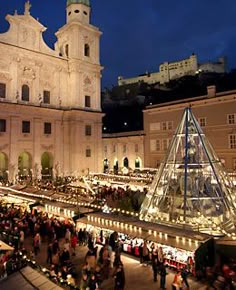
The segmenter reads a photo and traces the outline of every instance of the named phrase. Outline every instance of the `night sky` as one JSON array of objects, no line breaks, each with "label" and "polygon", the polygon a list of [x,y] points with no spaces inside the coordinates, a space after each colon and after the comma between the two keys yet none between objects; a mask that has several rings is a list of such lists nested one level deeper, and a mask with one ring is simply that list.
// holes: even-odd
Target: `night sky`
[{"label": "night sky", "polygon": [[[197,55],[200,63],[207,61],[216,61],[219,56],[227,56],[228,70],[236,67],[236,0],[230,0],[116,0],[91,0],[92,10],[91,24],[99,27],[103,34],[101,38],[101,63],[104,67],[102,82],[103,87],[110,87],[117,84],[117,78],[120,74],[125,77],[131,77],[140,74],[159,70],[159,64],[165,61],[174,61],[188,58],[194,51]],[[48,28],[44,35],[44,39],[51,48],[56,40],[54,34],[65,22],[65,14],[66,0],[31,0],[31,15],[39,20],[42,24]],[[4,16],[8,13],[13,14],[16,8],[19,14],[23,13],[25,0],[1,0],[0,9],[0,31],[4,32],[9,28]]]}]

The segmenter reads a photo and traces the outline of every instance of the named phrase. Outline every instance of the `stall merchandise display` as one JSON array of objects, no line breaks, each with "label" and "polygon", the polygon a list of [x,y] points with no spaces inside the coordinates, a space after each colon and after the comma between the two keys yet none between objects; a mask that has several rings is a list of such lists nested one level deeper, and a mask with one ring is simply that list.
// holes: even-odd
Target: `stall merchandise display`
[{"label": "stall merchandise display", "polygon": [[[147,244],[150,254],[153,248],[161,249],[161,254],[163,257],[163,262],[168,266],[175,269],[180,269],[186,266],[190,273],[194,273],[194,252],[189,251],[177,248],[162,244],[147,240]],[[118,232],[118,240],[117,242],[121,248],[123,252],[124,252],[137,257],[140,257],[140,248],[144,244],[144,239],[135,237],[131,237],[126,234]],[[106,241],[114,231],[98,227],[94,227],[93,225],[86,225],[81,223],[79,227],[84,228],[89,232],[92,233],[96,232],[96,243],[104,245]],[[159,254],[160,257],[160,251]]]}]

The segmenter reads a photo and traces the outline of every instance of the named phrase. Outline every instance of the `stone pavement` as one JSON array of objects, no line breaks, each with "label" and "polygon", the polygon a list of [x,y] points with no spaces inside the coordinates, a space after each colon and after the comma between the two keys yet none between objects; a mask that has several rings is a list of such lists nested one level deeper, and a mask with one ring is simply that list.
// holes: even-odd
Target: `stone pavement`
[{"label": "stone pavement", "polygon": [[[126,254],[122,254],[121,259],[124,265],[125,272],[126,284],[125,290],[156,290],[160,289],[160,280],[159,276],[157,282],[153,282],[152,273],[152,267],[148,266],[141,265],[138,260],[134,257],[130,256]],[[80,273],[82,264],[83,264],[85,255],[89,249],[85,246],[81,246],[77,245],[76,252],[76,257],[72,256],[72,261],[75,266],[79,274]],[[41,265],[47,268],[50,266],[46,264],[47,242],[41,244],[41,249],[40,253],[36,257],[36,261]],[[193,278],[189,277],[190,290],[204,290],[207,288],[202,283],[198,282]],[[102,285],[102,290],[114,290],[114,278],[110,277],[110,278],[104,281]],[[173,280],[174,276],[174,272],[167,268],[168,275],[166,277],[166,289],[171,290],[171,284]],[[25,242],[25,246],[27,250],[32,250],[32,238],[27,238]],[[62,246],[64,241],[60,241],[60,245]]]}]

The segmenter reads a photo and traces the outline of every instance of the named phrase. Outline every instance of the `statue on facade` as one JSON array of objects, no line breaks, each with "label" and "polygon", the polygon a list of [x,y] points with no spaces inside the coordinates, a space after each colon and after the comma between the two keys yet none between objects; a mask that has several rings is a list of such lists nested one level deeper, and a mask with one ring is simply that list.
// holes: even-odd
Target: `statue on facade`
[{"label": "statue on facade", "polygon": [[25,9],[24,14],[26,15],[30,15],[30,9],[32,5],[31,5],[29,0],[27,1],[26,1],[25,5]]},{"label": "statue on facade", "polygon": [[40,164],[36,163],[35,162],[34,170],[35,174],[35,178],[39,180],[41,179],[41,174],[42,168]]},{"label": "statue on facade", "polygon": [[61,172],[60,167],[60,163],[57,161],[55,165],[55,175],[57,178],[60,174],[60,170]]},{"label": "statue on facade", "polygon": [[10,182],[16,183],[18,177],[17,174],[16,170],[17,168],[16,164],[14,164],[10,163],[9,166],[9,174],[8,178]]}]

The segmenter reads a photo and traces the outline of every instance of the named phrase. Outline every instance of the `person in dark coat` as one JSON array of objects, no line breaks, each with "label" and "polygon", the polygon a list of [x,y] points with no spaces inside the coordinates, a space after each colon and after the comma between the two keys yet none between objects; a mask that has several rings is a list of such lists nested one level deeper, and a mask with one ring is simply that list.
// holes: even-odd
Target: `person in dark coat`
[{"label": "person in dark coat", "polygon": [[125,276],[124,269],[122,264],[120,264],[117,269],[114,278],[115,276],[115,285],[114,290],[124,290],[125,284]]},{"label": "person in dark coat", "polygon": [[166,289],[165,284],[166,286],[166,274],[167,276],[166,266],[162,263],[159,268],[160,278],[160,289],[162,290]]},{"label": "person in dark coat", "polygon": [[52,244],[51,242],[48,246],[47,251],[47,258],[46,262],[50,264],[52,264],[52,255],[53,253]]},{"label": "person in dark coat", "polygon": [[188,290],[189,288],[189,284],[187,278],[189,273],[185,267],[184,266],[181,270],[181,276],[183,280],[183,282],[186,286]]},{"label": "person in dark coat", "polygon": [[158,253],[156,249],[153,249],[151,256],[152,267],[153,273],[153,278],[154,282],[157,282],[158,266],[159,266]]},{"label": "person in dark coat", "polygon": [[98,288],[98,284],[96,280],[96,278],[94,274],[92,274],[89,280],[88,286],[89,290],[96,290]]}]

